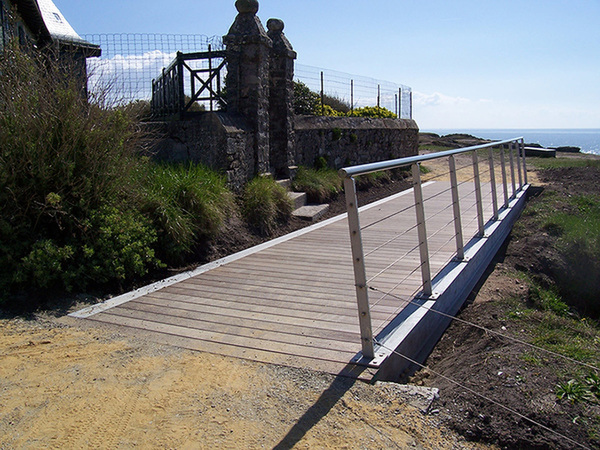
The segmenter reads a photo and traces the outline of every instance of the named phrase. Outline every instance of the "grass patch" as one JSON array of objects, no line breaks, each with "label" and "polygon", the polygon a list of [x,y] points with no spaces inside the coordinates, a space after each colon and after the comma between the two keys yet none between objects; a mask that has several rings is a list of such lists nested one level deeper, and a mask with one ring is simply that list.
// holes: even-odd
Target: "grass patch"
[{"label": "grass patch", "polygon": [[257,177],[248,183],[244,191],[242,199],[242,209],[243,215],[249,225],[261,234],[267,236],[272,234],[280,223],[284,223],[290,218],[293,207],[292,201],[289,197],[286,190],[278,184],[270,177]]},{"label": "grass patch", "polygon": [[312,169],[305,167],[300,167],[293,182],[293,189],[298,192],[306,192],[309,202],[314,203],[325,203],[335,198],[343,190],[342,181],[335,169],[324,168],[318,169]]},{"label": "grass patch", "polygon": [[227,186],[224,176],[202,165],[196,164],[156,164],[150,163],[141,180],[142,192],[142,209],[152,220],[158,232],[160,257],[170,264],[180,264],[192,251],[195,245],[213,238],[217,235],[225,219],[237,211],[233,195]]},{"label": "grass patch", "polygon": [[527,164],[539,169],[577,168],[586,168],[584,167],[600,168],[600,159],[596,158],[547,158],[531,157],[527,159]]}]

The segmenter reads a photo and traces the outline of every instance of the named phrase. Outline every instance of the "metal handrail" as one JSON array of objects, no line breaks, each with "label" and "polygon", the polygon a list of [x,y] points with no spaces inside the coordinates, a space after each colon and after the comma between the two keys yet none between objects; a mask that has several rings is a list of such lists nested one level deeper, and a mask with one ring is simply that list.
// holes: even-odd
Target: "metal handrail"
[{"label": "metal handrail", "polygon": [[[527,184],[527,176],[523,136],[459,149],[443,151],[430,154],[409,157],[343,168],[339,170],[339,175],[343,178],[348,215],[348,220],[354,271],[363,358],[370,359],[375,358],[375,352],[370,310],[367,281],[355,181],[354,177],[374,172],[411,166],[412,170],[421,268],[423,296],[432,297],[432,277],[430,265],[420,167],[421,162],[448,157],[450,174],[456,243],[456,259],[464,260],[464,247],[456,171],[455,156],[471,152],[473,156],[473,166],[478,225],[478,236],[484,237],[485,225],[479,168],[478,150],[489,148],[489,161],[493,206],[493,221],[499,220],[498,196],[494,170],[493,147],[500,147],[500,153],[504,199],[503,208],[509,208],[508,184],[504,146],[508,143],[510,171],[513,199]],[[519,180],[519,189],[516,188],[514,149],[518,149],[516,161]]]},{"label": "metal handrail", "polygon": [[523,140],[523,136],[511,139],[491,142],[486,144],[438,152],[430,154],[407,157],[386,161],[346,167],[339,170],[339,173],[342,178],[358,176],[379,171],[393,169],[403,167],[422,162],[441,158],[486,148],[493,147],[521,140]]}]

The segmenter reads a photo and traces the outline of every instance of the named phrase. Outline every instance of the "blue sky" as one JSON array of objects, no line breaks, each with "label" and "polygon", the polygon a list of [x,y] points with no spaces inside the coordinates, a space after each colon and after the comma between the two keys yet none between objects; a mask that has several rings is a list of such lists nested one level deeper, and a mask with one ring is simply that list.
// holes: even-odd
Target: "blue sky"
[{"label": "blue sky", "polygon": [[[260,0],[259,16],[265,25],[270,17],[282,18],[286,25],[285,32],[298,54],[299,63],[410,85],[414,93],[414,116],[421,129],[492,128],[600,128],[600,0],[362,0],[297,1],[281,0]],[[234,0],[53,0],[79,34],[108,33],[154,33],[224,35],[235,18]]]}]

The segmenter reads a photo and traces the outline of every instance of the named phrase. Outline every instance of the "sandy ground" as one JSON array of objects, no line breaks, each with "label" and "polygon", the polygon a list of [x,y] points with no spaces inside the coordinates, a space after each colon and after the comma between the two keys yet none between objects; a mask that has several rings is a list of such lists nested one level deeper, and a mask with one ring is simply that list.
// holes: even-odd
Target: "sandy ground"
[{"label": "sandy ground", "polygon": [[372,385],[303,370],[261,364],[162,346],[106,328],[82,328],[63,325],[64,319],[38,317],[31,320],[13,318],[0,320],[0,449],[45,448],[369,448],[485,448],[471,443],[440,426],[439,412],[425,414],[393,384]]}]

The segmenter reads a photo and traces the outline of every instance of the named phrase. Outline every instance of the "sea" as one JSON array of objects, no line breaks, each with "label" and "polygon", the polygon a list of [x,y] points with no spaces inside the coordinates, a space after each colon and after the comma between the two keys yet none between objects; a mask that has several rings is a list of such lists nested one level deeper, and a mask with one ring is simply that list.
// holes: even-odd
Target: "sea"
[{"label": "sea", "polygon": [[581,152],[596,154],[600,155],[600,129],[432,129],[430,130],[420,130],[423,132],[432,132],[440,135],[444,135],[456,133],[462,133],[485,139],[494,140],[503,140],[518,137],[523,137],[526,144],[531,144],[536,143],[546,148],[553,148],[566,146],[577,147],[581,148]]}]

